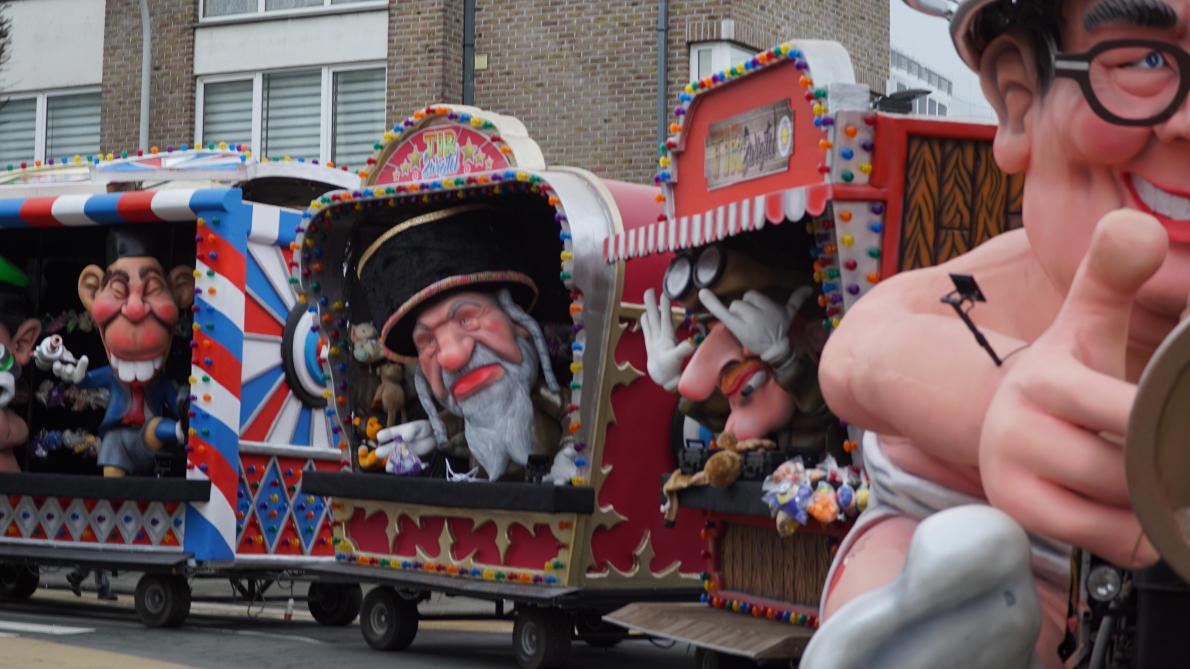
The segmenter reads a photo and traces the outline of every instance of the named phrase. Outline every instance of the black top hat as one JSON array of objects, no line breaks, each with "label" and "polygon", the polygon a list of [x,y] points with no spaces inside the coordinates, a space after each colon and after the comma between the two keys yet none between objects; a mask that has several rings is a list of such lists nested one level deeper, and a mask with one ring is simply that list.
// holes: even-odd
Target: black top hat
[{"label": "black top hat", "polygon": [[412,333],[419,309],[435,297],[466,288],[507,287],[518,304],[527,311],[532,310],[538,294],[530,252],[519,244],[508,218],[515,214],[491,203],[467,203],[423,213],[389,224],[358,256],[354,264],[356,274],[367,297],[372,315],[383,322],[381,336],[386,348],[398,355],[416,357]]},{"label": "black top hat", "polygon": [[160,260],[164,255],[164,248],[159,235],[153,234],[153,231],[137,226],[117,226],[111,228],[108,233],[106,243],[106,258],[109,265],[119,258],[134,257],[150,257]]}]

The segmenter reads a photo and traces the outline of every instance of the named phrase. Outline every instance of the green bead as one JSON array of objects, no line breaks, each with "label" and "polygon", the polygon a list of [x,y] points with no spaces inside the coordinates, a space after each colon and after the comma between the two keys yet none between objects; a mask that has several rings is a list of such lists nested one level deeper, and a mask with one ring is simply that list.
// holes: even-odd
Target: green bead
[{"label": "green bead", "polygon": [[881,252],[879,248],[873,247],[868,249],[868,254],[871,258],[875,259],[879,259],[881,256]]},{"label": "green bead", "polygon": [[840,174],[844,182],[849,183],[853,182],[855,177],[853,173],[849,170],[845,170]]}]

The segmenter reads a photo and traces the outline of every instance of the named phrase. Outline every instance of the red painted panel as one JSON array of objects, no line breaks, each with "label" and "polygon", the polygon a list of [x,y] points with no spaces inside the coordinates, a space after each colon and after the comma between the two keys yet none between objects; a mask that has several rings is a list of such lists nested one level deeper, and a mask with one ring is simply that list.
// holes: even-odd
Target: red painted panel
[{"label": "red painted panel", "polygon": [[239,554],[267,554],[267,549],[264,542],[264,536],[261,528],[254,514],[247,524],[246,524],[236,551]]},{"label": "red painted panel", "polygon": [[508,533],[510,542],[505,554],[505,566],[539,570],[544,568],[546,561],[550,560],[556,556],[560,547],[565,545],[556,539],[546,524],[534,524],[532,533],[522,525],[515,525],[510,528]]},{"label": "red painted panel", "polygon": [[440,553],[439,542],[445,522],[443,517],[422,517],[420,525],[416,523],[407,516],[401,516],[398,527],[399,530],[393,554],[413,558],[417,557],[416,547],[420,547],[425,555],[433,559],[437,559]]},{"label": "red painted panel", "polygon": [[[817,167],[823,162],[823,154],[818,145],[824,134],[813,124],[814,117],[811,107],[799,82],[801,74],[790,59],[696,97],[687,112],[679,147],[675,152],[678,178],[674,191],[676,216],[700,213],[720,204],[737,201],[803,185],[822,183],[823,178]],[[710,124],[788,98],[794,113],[794,142],[788,171],[752,179],[709,191],[704,169],[706,140]]]},{"label": "red painted panel", "polygon": [[389,541],[386,533],[387,525],[387,520],[384,514],[375,514],[365,519],[363,510],[357,509],[346,524],[347,535],[350,540],[357,550],[385,555],[389,554]]},{"label": "red painted panel", "polygon": [[283,336],[283,326],[275,318],[262,308],[255,298],[246,293],[245,306],[245,333],[259,334],[279,337]]},{"label": "red painted panel", "polygon": [[274,554],[283,555],[303,555],[303,550],[299,535],[292,518],[288,518],[274,550]]}]

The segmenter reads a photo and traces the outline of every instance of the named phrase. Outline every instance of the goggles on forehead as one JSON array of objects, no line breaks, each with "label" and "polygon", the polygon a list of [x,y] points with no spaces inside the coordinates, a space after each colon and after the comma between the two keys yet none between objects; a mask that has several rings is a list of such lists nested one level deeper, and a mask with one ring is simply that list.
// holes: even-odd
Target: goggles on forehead
[{"label": "goggles on forehead", "polygon": [[719,246],[710,246],[681,253],[671,261],[664,275],[664,291],[673,300],[678,300],[689,294],[695,288],[699,289],[712,287],[723,275],[728,255]]}]

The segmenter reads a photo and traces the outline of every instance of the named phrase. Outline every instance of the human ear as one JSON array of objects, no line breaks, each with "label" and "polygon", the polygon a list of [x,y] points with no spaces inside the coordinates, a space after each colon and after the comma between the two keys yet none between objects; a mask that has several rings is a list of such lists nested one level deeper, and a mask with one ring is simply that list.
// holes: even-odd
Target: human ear
[{"label": "human ear", "polygon": [[90,311],[94,299],[102,284],[104,272],[98,265],[89,265],[84,268],[79,277],[78,284],[78,292],[80,300],[85,310]]},{"label": "human ear", "polygon": [[189,308],[193,303],[195,282],[192,268],[180,264],[169,272],[169,286],[178,307],[184,309]]},{"label": "human ear", "polygon": [[1041,80],[1036,68],[1033,47],[1017,34],[1009,33],[994,40],[985,51],[980,64],[982,90],[995,110],[999,121],[993,147],[995,158],[1002,169],[1011,174],[1022,173],[1028,168],[1031,156],[1031,132],[1041,97]]},{"label": "human ear", "polygon": [[11,351],[18,362],[23,366],[28,363],[41,332],[41,322],[37,319],[28,319],[21,324],[10,339]]}]

